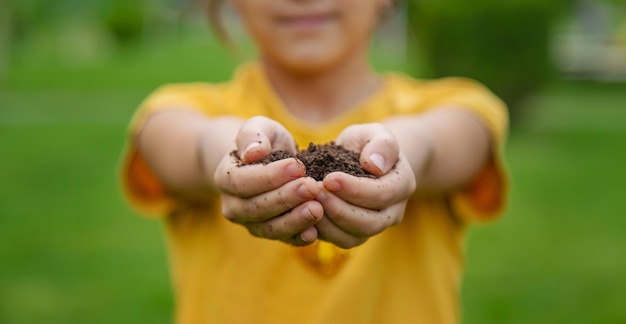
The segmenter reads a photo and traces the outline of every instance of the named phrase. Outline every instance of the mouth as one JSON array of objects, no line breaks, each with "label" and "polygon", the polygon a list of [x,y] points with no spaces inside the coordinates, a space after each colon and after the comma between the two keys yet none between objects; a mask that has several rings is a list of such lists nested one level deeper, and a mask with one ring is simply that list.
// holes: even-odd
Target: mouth
[{"label": "mouth", "polygon": [[322,28],[330,23],[336,19],[336,15],[331,13],[313,13],[309,14],[302,14],[284,15],[278,17],[277,22],[282,26],[286,27],[302,32],[310,32]]}]

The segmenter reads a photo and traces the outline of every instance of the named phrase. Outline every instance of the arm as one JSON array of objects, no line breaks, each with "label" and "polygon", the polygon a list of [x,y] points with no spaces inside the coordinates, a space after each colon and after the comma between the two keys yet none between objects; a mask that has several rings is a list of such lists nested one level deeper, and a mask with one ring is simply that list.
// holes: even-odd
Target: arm
[{"label": "arm", "polygon": [[267,156],[271,151],[281,149],[295,153],[295,143],[286,129],[276,122],[262,117],[255,117],[245,121],[231,117],[208,118],[192,112],[173,110],[167,110],[150,117],[137,138],[139,151],[159,180],[170,192],[187,201],[204,201],[208,195],[214,197],[220,195],[224,215],[228,220],[246,227],[252,235],[286,242],[293,245],[308,245],[317,239],[317,232],[313,226],[324,216],[321,206],[314,199],[318,190],[317,183],[311,178],[305,178],[305,167],[295,159],[287,159],[264,165],[248,165],[240,167],[237,159],[229,154],[235,148],[244,162],[253,162]]},{"label": "arm", "polygon": [[417,183],[417,191],[424,192],[440,192],[454,189],[469,183],[486,162],[492,145],[486,126],[470,113],[451,107],[447,107],[434,110],[423,115],[399,117],[387,120],[384,123],[397,139],[401,150],[407,157],[416,177]]},{"label": "arm", "polygon": [[237,118],[231,117],[208,118],[190,111],[172,109],[160,112],[149,117],[136,139],[139,152],[163,185],[169,192],[189,200],[201,200],[208,194],[215,195],[217,191],[213,178],[213,174],[223,156],[235,148],[234,139],[243,121]]},{"label": "arm", "polygon": [[[322,203],[326,216],[317,225],[320,238],[327,240],[341,247],[348,248],[361,244],[371,237],[398,223],[402,220],[408,199],[416,190],[424,192],[448,191],[469,183],[484,164],[487,159],[490,147],[490,139],[485,126],[473,115],[450,107],[438,109],[423,115],[396,117],[385,121],[381,124],[362,124],[349,127],[339,137],[337,142],[361,152],[361,164],[371,172],[380,176],[377,180],[357,178],[339,172],[330,174],[324,179],[318,200]],[[376,154],[380,158],[372,159]],[[372,167],[380,164],[381,168]]]}]

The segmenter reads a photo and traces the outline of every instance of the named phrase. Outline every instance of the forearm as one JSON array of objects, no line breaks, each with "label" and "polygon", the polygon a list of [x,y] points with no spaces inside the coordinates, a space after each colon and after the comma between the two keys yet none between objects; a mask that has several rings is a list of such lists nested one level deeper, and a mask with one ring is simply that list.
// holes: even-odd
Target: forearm
[{"label": "forearm", "polygon": [[213,178],[213,174],[221,158],[235,147],[234,140],[242,121],[232,117],[208,118],[193,112],[173,109],[160,112],[153,115],[147,120],[137,139],[137,145],[140,153],[160,181],[169,192],[194,201],[216,192]]},{"label": "forearm", "polygon": [[400,148],[407,157],[416,176],[418,191],[427,192],[440,192],[460,187],[470,182],[485,163],[489,155],[491,144],[491,139],[486,128],[478,118],[469,113],[453,107],[444,107],[416,117],[402,117],[390,119],[384,122],[399,141]]}]

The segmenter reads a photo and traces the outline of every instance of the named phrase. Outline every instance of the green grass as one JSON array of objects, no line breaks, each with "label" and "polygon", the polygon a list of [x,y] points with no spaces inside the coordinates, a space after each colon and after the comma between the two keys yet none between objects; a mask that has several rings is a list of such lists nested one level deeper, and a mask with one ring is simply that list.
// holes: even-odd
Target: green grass
[{"label": "green grass", "polygon": [[626,245],[626,203],[623,187],[626,182],[626,172],[623,167],[626,163],[626,86],[619,85],[569,84],[548,89],[528,106],[527,121],[512,133],[507,151],[507,156],[513,176],[511,203],[509,211],[501,220],[489,226],[475,228],[470,235],[468,254],[468,267],[463,292],[464,310],[467,323],[617,323],[626,321],[626,309],[620,306],[626,295],[626,282],[622,279],[626,271],[626,261],[623,256]]},{"label": "green grass", "polygon": [[[123,145],[125,127],[135,107],[152,88],[167,81],[226,80],[237,61],[213,42],[191,41],[165,42],[127,51],[99,64],[77,67],[42,63],[34,52],[15,61],[0,96],[0,323],[171,323],[172,301],[162,224],[136,216],[121,199],[115,175]],[[623,186],[626,180],[626,91],[623,85],[559,83],[541,93],[527,105],[526,121],[512,132],[506,153],[513,176],[511,203],[508,213],[494,224],[472,228],[468,242],[467,270],[463,287],[464,323],[626,323],[626,311],[621,302],[626,299],[626,260],[623,252],[626,245],[626,203]],[[398,67],[397,62],[378,55],[378,66]]]},{"label": "green grass", "polygon": [[[26,91],[17,93],[1,93],[0,97],[3,107],[0,113],[0,149],[3,153],[0,175],[0,264],[0,323],[108,323],[169,322],[171,310],[171,292],[167,283],[167,265],[160,223],[141,220],[127,209],[118,192],[115,173],[124,137],[124,112],[119,108],[117,117],[105,109],[132,105],[142,95],[111,92],[62,93],[43,91]],[[86,109],[98,109],[91,114],[80,112]]]}]

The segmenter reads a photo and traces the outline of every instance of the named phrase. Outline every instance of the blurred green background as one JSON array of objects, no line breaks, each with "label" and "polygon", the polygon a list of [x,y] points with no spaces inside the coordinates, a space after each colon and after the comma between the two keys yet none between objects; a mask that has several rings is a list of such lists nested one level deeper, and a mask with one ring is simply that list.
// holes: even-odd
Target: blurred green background
[{"label": "blurred green background", "polygon": [[[238,54],[229,53],[212,36],[195,1],[148,1],[132,0],[74,1],[15,0],[0,2],[0,323],[171,323],[173,303],[162,223],[140,217],[127,206],[119,192],[116,174],[125,138],[125,127],[138,104],[154,87],[170,82],[227,80],[235,64],[254,56],[231,12],[226,14],[232,36],[238,45]],[[543,30],[529,29],[529,46],[542,47],[516,67],[510,60],[479,62],[469,58],[470,65],[488,64],[477,70],[457,68],[499,90],[497,81],[508,82],[523,93],[511,101],[516,116],[506,153],[513,176],[510,209],[498,222],[472,228],[468,241],[467,269],[462,290],[464,323],[626,323],[626,189],[626,10],[624,1],[567,1],[551,14]],[[411,8],[402,6],[396,16],[382,27],[372,46],[374,64],[378,70],[399,70],[419,76],[442,76],[455,59],[432,54],[461,42],[464,47],[455,50],[461,59],[493,49],[502,56],[520,54],[509,42],[488,41],[489,49],[473,48],[465,35],[451,36],[448,45],[438,45],[420,33],[458,35],[455,31],[438,29],[432,22],[452,11],[416,3],[424,20],[413,24],[420,32],[405,27]],[[505,28],[486,19],[478,30]],[[478,75],[482,71],[505,71],[509,76]],[[514,85],[519,79],[531,79],[536,86]],[[524,21],[511,21],[518,31],[523,29]],[[524,78],[524,69],[534,72]]]}]

